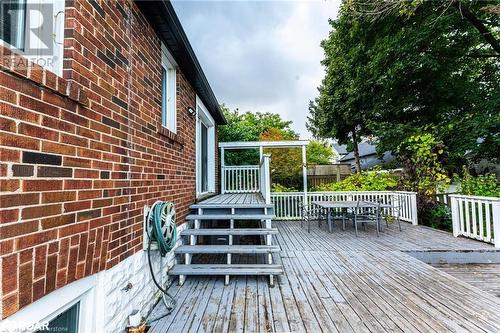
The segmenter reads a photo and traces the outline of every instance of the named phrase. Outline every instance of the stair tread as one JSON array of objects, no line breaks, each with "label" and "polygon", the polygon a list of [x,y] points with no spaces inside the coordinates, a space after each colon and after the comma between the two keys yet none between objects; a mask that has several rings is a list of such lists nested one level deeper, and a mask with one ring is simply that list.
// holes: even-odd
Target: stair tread
[{"label": "stair tread", "polygon": [[278,275],[283,274],[283,266],[276,264],[192,264],[188,265],[182,264],[176,264],[168,272],[169,275],[238,275],[270,275],[268,274]]},{"label": "stair tread", "polygon": [[231,229],[219,228],[215,228],[213,229],[186,229],[181,232],[182,235],[261,235],[274,234],[278,233],[278,228],[235,228]]},{"label": "stair tread", "polygon": [[212,245],[182,245],[177,247],[175,251],[177,253],[260,253],[279,252],[280,250],[279,246],[275,245]]},{"label": "stair tread", "polygon": [[190,208],[202,208],[207,209],[228,208],[273,208],[273,204],[256,203],[252,204],[244,204],[238,203],[240,204],[230,203],[216,203],[218,204],[210,203],[196,203],[198,204],[194,204],[190,205]]},{"label": "stair tread", "polygon": [[202,220],[231,220],[229,219],[238,220],[265,220],[272,219],[274,215],[264,214],[247,214],[249,215],[243,214],[204,214],[200,215],[196,214],[191,214],[186,217],[187,220],[197,220],[195,219]]}]

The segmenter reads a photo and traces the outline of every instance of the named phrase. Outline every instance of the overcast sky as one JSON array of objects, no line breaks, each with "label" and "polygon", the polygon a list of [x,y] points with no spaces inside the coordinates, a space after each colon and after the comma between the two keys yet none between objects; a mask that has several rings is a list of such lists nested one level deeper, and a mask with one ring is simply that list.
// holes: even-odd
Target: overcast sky
[{"label": "overcast sky", "polygon": [[293,121],[293,128],[305,139],[310,137],[305,126],[309,101],[317,96],[317,88],[323,76],[323,69],[320,62],[323,58],[323,51],[319,44],[327,36],[330,29],[328,19],[337,15],[340,0],[279,1],[187,1],[174,0],[173,4],[185,31],[219,102],[224,103],[232,109],[238,108],[242,111],[279,113],[283,118]]}]

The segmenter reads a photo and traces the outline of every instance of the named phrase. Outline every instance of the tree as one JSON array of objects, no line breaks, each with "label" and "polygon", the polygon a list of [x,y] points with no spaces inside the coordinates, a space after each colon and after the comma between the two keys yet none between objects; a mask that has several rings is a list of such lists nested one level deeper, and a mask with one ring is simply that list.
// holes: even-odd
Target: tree
[{"label": "tree", "polygon": [[[227,121],[227,125],[218,127],[218,139],[220,142],[241,141],[258,141],[261,134],[271,129],[278,129],[285,140],[294,140],[298,138],[298,134],[291,129],[291,121],[283,120],[279,114],[269,113],[258,113],[247,112],[241,113],[238,109],[232,110],[223,105],[221,106]],[[259,164],[259,151],[246,149],[241,151],[226,151],[225,158],[227,165],[234,165],[255,164]]]},{"label": "tree", "polygon": [[[500,112],[500,63],[497,56],[492,57],[482,35],[457,11],[447,11],[443,15],[443,8],[430,1],[417,1],[418,5],[409,14],[401,11],[389,10],[375,19],[369,15],[360,15],[350,9],[351,2],[344,2],[337,20],[331,22],[333,29],[328,39],[322,43],[325,50],[325,77],[319,90],[319,96],[311,105],[310,127],[318,135],[338,137],[341,143],[352,142],[351,127],[362,129],[362,135],[374,135],[378,141],[377,145],[379,152],[390,150],[396,152],[399,144],[411,136],[419,133],[429,126],[433,127],[436,138],[445,144],[449,152],[446,168],[450,171],[454,171],[465,162],[464,156],[472,158],[497,157],[500,146]],[[488,25],[499,26],[499,15],[486,13]],[[467,9],[477,12],[476,8],[487,4],[474,1]],[[386,1],[373,2],[367,0],[361,2],[390,5]]]},{"label": "tree", "polygon": [[332,29],[328,38],[321,43],[326,58],[321,62],[325,67],[325,76],[319,88],[319,95],[315,100],[310,102],[307,127],[315,137],[324,138],[336,138],[340,144],[348,144],[348,149],[354,152],[357,172],[361,171],[358,146],[363,136],[370,135],[371,131],[367,124],[372,108],[373,90],[367,78],[369,74],[367,64],[369,60],[368,51],[371,37],[367,21],[355,18],[348,10],[347,5],[342,5],[340,11],[338,19],[330,22]]},{"label": "tree", "polygon": [[[500,43],[498,37],[498,30],[496,30],[498,21],[494,19],[494,15],[500,15],[500,5],[494,2],[488,5],[488,1],[480,0],[470,1],[458,0],[447,0],[445,1],[432,1],[432,6],[440,10],[442,15],[447,15],[450,11],[454,11],[454,15],[458,14],[472,26],[479,34],[487,45],[493,49],[498,57],[500,54]],[[407,0],[353,0],[349,2],[349,8],[362,15],[370,16],[374,21],[387,15],[404,15],[409,16],[413,15],[424,2],[424,0],[409,1]]]},{"label": "tree", "polygon": [[334,156],[334,152],[330,145],[324,142],[319,141],[315,140],[311,140],[307,147],[307,164],[316,164],[321,165],[330,164],[332,159]]},{"label": "tree", "polygon": [[[300,186],[302,166],[302,156],[300,148],[265,148],[264,153],[271,155],[271,160],[270,165],[272,182],[288,186],[296,187]],[[274,128],[270,128],[259,135],[259,141],[279,141],[286,140],[286,136],[280,129]]]}]

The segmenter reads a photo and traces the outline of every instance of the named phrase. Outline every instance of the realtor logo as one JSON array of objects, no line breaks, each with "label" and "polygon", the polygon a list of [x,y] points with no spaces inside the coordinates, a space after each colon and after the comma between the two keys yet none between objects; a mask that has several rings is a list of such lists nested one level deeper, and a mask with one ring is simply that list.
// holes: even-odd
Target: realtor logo
[{"label": "realtor logo", "polygon": [[[61,1],[62,6],[55,6],[59,0],[53,1],[9,0],[0,0],[0,44],[11,49],[14,53],[23,55],[28,60],[46,68],[55,68],[57,64],[61,63],[64,32],[64,2]],[[12,58],[8,57],[2,60],[5,66],[9,64],[15,67],[27,66],[25,61],[14,64]]]},{"label": "realtor logo", "polygon": [[1,22],[0,29],[0,39],[20,50],[26,55],[32,55],[43,56],[52,55],[55,41],[54,26],[54,11],[53,4],[40,2],[40,3],[27,2],[26,0],[7,0],[1,2],[0,11]]}]

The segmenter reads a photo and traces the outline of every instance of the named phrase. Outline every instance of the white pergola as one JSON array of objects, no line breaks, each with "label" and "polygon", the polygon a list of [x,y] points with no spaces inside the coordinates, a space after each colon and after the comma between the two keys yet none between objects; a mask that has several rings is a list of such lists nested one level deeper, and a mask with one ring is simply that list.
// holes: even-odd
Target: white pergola
[{"label": "white pergola", "polygon": [[[263,148],[301,148],[302,152],[302,164],[303,184],[303,188],[304,198],[307,198],[307,169],[306,148],[309,143],[309,140],[294,140],[292,141],[253,141],[241,142],[243,141],[235,142],[220,142],[219,147],[221,150],[221,167],[225,166],[224,156],[225,150],[257,149],[259,149],[260,159],[262,159],[263,153]],[[307,200],[303,201],[307,203]]]}]

